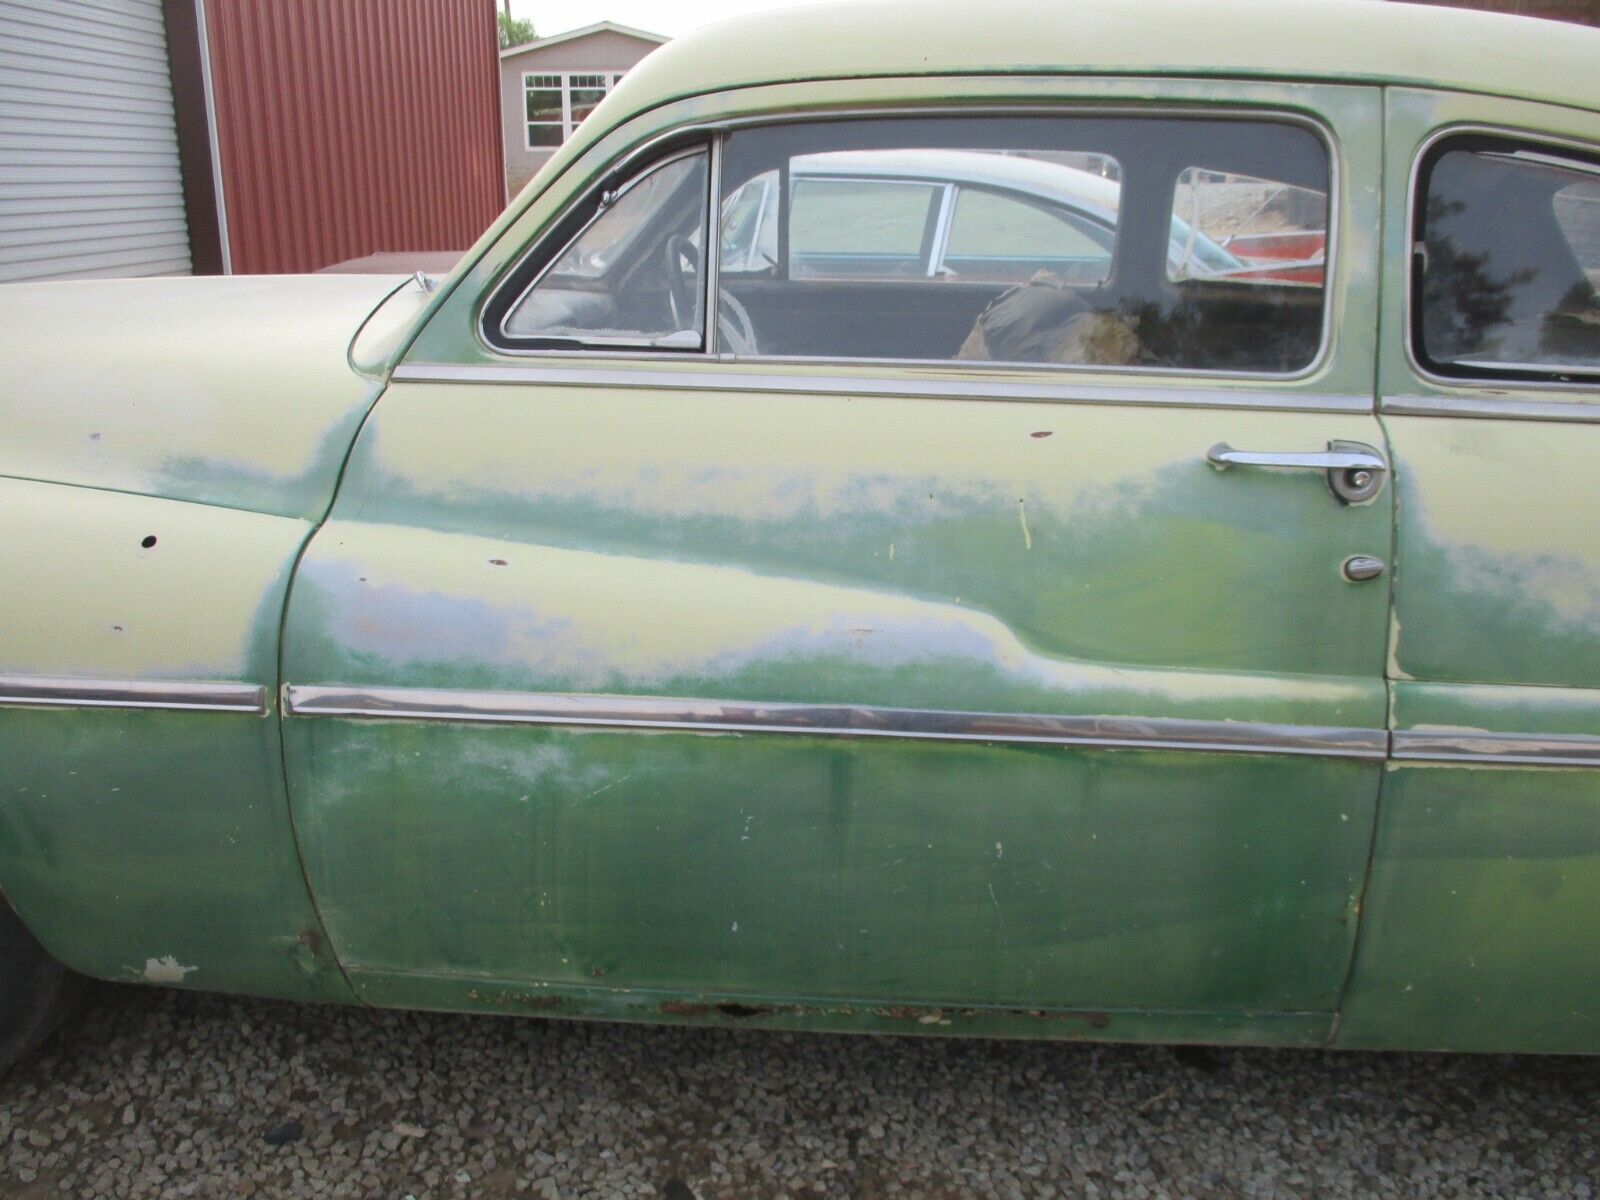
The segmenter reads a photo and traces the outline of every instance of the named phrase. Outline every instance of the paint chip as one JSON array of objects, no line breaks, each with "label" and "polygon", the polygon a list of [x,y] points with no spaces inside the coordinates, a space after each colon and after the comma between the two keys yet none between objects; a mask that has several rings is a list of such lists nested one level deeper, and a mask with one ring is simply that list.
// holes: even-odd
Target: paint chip
[{"label": "paint chip", "polygon": [[145,981],[152,983],[182,983],[187,975],[196,971],[198,967],[181,965],[173,956],[168,955],[160,958],[148,958],[142,974]]}]

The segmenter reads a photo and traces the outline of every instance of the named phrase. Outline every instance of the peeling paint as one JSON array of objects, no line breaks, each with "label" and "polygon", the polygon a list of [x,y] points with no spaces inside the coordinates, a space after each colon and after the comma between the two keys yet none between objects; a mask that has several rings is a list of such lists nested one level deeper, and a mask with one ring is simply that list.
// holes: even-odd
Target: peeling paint
[{"label": "peeling paint", "polygon": [[142,977],[146,982],[160,984],[179,984],[184,982],[186,976],[197,971],[198,967],[181,965],[175,957],[169,955],[158,958],[148,958],[142,972]]}]

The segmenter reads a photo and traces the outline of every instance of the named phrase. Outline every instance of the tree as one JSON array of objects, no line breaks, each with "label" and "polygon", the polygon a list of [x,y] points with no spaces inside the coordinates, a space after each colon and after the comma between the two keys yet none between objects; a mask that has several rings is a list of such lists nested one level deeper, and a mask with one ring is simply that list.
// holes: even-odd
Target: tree
[{"label": "tree", "polygon": [[499,46],[503,49],[535,40],[537,36],[532,20],[525,18],[514,18],[506,11],[502,11],[497,14],[499,34]]}]

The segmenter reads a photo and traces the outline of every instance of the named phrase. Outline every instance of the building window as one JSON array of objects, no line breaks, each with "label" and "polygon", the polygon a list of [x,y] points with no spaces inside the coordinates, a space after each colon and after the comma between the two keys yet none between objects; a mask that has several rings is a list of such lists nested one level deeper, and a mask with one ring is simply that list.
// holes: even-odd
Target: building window
[{"label": "building window", "polygon": [[526,133],[526,149],[533,150],[556,147],[564,141],[622,77],[621,71],[599,71],[532,74],[524,74]]}]

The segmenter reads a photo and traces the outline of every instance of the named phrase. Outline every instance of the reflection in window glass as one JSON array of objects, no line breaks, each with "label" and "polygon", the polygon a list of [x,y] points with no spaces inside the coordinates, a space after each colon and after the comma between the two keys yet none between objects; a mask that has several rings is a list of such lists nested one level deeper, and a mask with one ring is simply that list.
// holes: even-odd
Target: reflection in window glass
[{"label": "reflection in window glass", "polygon": [[660,163],[621,188],[585,228],[562,251],[510,311],[501,327],[508,336],[595,345],[620,343],[654,345],[666,338],[669,348],[690,349],[702,346],[703,277],[700,263],[709,176],[707,153],[701,149]]},{"label": "reflection in window glass", "polygon": [[1296,283],[1321,286],[1325,272],[1328,202],[1326,192],[1257,177],[1188,167],[1179,174],[1173,198],[1172,252],[1169,256],[1169,279],[1177,280],[1226,278],[1238,282]]},{"label": "reflection in window glass", "polygon": [[924,247],[942,193],[930,184],[873,179],[869,177],[831,178],[799,177],[794,184],[790,236],[790,275],[799,278],[878,278],[912,276],[925,273]]},{"label": "reflection in window glass", "polygon": [[1023,282],[1040,270],[1050,270],[1071,284],[1099,284],[1109,277],[1115,236],[1114,216],[1110,223],[1097,223],[1083,214],[1063,212],[1022,196],[965,185],[957,189],[955,205],[944,250],[936,268],[939,273],[966,280]]},{"label": "reflection in window glass", "polygon": [[[1313,362],[1322,341],[1329,163],[1323,141],[1306,128],[1265,120],[987,115],[968,117],[867,118],[733,130],[724,139],[717,335],[727,319],[739,328],[721,347],[735,354],[1288,373]],[[1174,215],[1174,198],[1189,206],[1194,222]]]},{"label": "reflection in window glass", "polygon": [[1477,137],[1448,144],[1425,165],[1415,270],[1418,305],[1418,356],[1437,371],[1467,375],[1508,373],[1537,376],[1600,370],[1600,213],[1600,167],[1558,154]]}]

